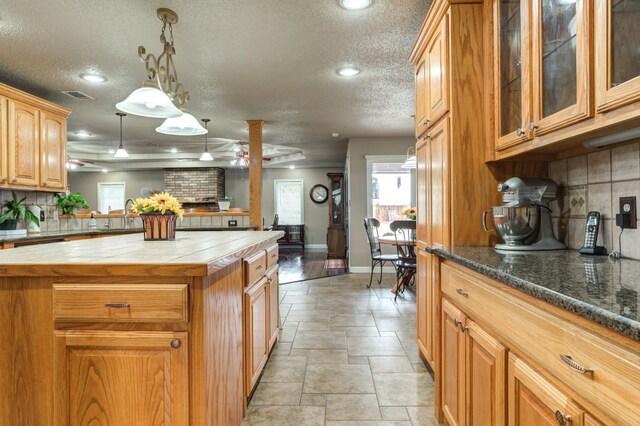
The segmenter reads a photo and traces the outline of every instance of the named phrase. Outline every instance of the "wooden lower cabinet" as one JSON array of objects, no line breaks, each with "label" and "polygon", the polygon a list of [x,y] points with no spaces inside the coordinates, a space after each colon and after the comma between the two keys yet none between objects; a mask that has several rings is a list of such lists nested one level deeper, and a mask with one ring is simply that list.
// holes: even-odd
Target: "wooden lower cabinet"
[{"label": "wooden lower cabinet", "polygon": [[269,325],[268,321],[269,301],[269,284],[266,278],[264,278],[246,290],[245,297],[245,353],[246,395],[249,396],[258,380],[267,360],[269,352]]},{"label": "wooden lower cabinet", "polygon": [[465,424],[465,355],[465,346],[463,326],[465,322],[465,317],[463,313],[447,300],[443,300],[442,305],[442,358],[441,362],[442,384],[442,406],[446,423],[452,426],[460,426]]},{"label": "wooden lower cabinet", "polygon": [[55,424],[62,426],[85,425],[189,425],[188,399],[189,367],[187,332],[134,332],[112,331],[56,331],[55,338],[54,390],[55,394],[54,414]]},{"label": "wooden lower cabinet", "polygon": [[279,306],[279,288],[278,269],[276,266],[269,274],[267,279],[268,283],[269,305],[269,327],[268,331],[269,337],[269,351],[276,342],[278,337],[280,325]]},{"label": "wooden lower cabinet", "polygon": [[509,353],[509,425],[532,426],[540,426],[547,425],[551,426],[560,425],[582,426],[584,422],[584,411],[569,399],[569,397],[555,387],[541,375],[521,359]]}]

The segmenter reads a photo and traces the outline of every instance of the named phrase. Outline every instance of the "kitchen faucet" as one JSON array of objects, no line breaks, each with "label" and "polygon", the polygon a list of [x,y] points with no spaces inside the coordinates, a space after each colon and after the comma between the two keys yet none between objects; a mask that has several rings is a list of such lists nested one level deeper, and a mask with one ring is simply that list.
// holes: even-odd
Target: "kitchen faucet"
[{"label": "kitchen faucet", "polygon": [[128,207],[129,203],[134,203],[134,200],[130,198],[126,200],[124,208],[124,229],[128,229],[129,227],[129,219],[128,214],[129,216],[129,211]]}]

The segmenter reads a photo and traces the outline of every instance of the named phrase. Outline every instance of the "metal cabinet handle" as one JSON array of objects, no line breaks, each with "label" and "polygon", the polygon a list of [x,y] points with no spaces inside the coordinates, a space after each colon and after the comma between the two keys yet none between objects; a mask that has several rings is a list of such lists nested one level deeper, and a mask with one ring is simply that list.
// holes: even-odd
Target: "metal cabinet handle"
[{"label": "metal cabinet handle", "polygon": [[172,348],[176,349],[181,347],[181,341],[178,339],[173,339],[170,344]]},{"label": "metal cabinet handle", "polygon": [[574,370],[580,373],[581,374],[593,374],[594,370],[590,368],[587,368],[583,367],[574,361],[572,359],[570,356],[561,354],[562,355],[559,355],[561,360],[567,365]]},{"label": "metal cabinet handle", "polygon": [[6,182],[9,180],[5,177],[4,179],[3,177],[1,182],[5,183]]},{"label": "metal cabinet handle", "polygon": [[131,307],[130,306],[130,304],[126,303],[108,303],[104,305],[107,308],[122,309]]},{"label": "metal cabinet handle", "polygon": [[263,269],[263,265],[261,264],[257,266],[256,265],[256,270],[260,270]]},{"label": "metal cabinet handle", "polygon": [[454,319],[454,323],[460,330],[463,334],[467,329],[468,331],[468,327],[465,327],[463,324],[463,322],[457,319]]},{"label": "metal cabinet handle", "polygon": [[530,131],[534,131],[538,129],[540,127],[534,123],[530,123],[529,128]]},{"label": "metal cabinet handle", "polygon": [[564,415],[559,409],[555,413],[555,417],[558,425],[560,426],[564,426],[568,423],[572,423],[572,419],[571,416]]},{"label": "metal cabinet handle", "polygon": [[466,297],[467,297],[470,295],[462,289],[461,288],[457,288],[459,289],[456,289],[456,292],[460,295]]},{"label": "metal cabinet handle", "polygon": [[18,181],[17,177],[16,179],[15,177],[12,181],[12,183],[17,183]]},{"label": "metal cabinet handle", "polygon": [[516,135],[519,137],[521,137],[525,135],[525,133],[522,128],[518,128],[516,131]]}]

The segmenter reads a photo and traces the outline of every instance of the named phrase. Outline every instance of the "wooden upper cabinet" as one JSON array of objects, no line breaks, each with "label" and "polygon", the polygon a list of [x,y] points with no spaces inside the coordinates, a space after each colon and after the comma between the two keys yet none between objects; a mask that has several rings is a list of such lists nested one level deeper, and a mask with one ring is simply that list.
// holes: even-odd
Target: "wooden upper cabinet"
[{"label": "wooden upper cabinet", "polygon": [[522,360],[509,353],[509,368],[508,405],[509,425],[530,426],[555,426],[563,424],[574,426],[584,426],[584,411],[531,367]]},{"label": "wooden upper cabinet", "polygon": [[39,148],[39,109],[32,106],[9,98],[8,104],[8,179],[10,184],[28,187],[37,187],[39,184],[39,157],[40,153]]},{"label": "wooden upper cabinet", "polygon": [[591,2],[587,0],[568,1],[564,0],[532,0],[531,33],[533,84],[533,119],[528,128],[536,135],[543,135],[583,120],[593,115],[591,101],[592,86],[591,79],[591,65],[592,61],[590,25],[591,13]]},{"label": "wooden upper cabinet", "polygon": [[426,54],[424,54],[417,66],[415,70],[415,117],[416,137],[420,137],[427,128],[426,101],[427,103],[426,80],[427,65],[426,62]]},{"label": "wooden upper cabinet", "polygon": [[640,100],[640,1],[596,0],[594,37],[595,35],[596,100],[598,112],[606,112],[633,102]]},{"label": "wooden upper cabinet", "polygon": [[55,373],[54,386],[55,394],[54,413],[55,425],[63,426],[72,425],[170,425],[181,426],[189,424],[188,400],[189,390],[188,373],[189,363],[187,333],[179,332],[72,331],[55,333]]},{"label": "wooden upper cabinet", "polygon": [[531,121],[532,100],[531,95],[530,57],[528,53],[530,30],[529,31],[530,13],[529,0],[496,0],[494,4],[494,91],[495,95],[494,110],[497,149],[505,148],[527,140],[531,138],[531,133],[528,129],[528,125]]},{"label": "wooden upper cabinet", "polygon": [[41,133],[40,144],[40,186],[49,189],[66,190],[66,119],[67,118],[44,111],[40,111],[40,129]]},{"label": "wooden upper cabinet", "polygon": [[430,235],[429,221],[431,189],[430,168],[430,155],[429,142],[427,136],[422,136],[416,145],[416,172],[417,194],[417,220],[416,225],[418,245],[429,245],[431,240]]},{"label": "wooden upper cabinet", "polygon": [[8,156],[7,133],[8,108],[7,99],[4,97],[0,96],[0,187],[6,186],[8,183]]},{"label": "wooden upper cabinet", "polygon": [[449,15],[445,14],[436,31],[428,42],[425,55],[427,61],[426,84],[426,105],[425,103],[427,121],[426,125],[431,126],[440,118],[449,111],[449,53],[448,55],[449,41],[448,29],[449,27]]},{"label": "wooden upper cabinet", "polygon": [[442,354],[440,371],[442,375],[442,407],[446,423],[452,426],[465,426],[465,344],[464,329],[466,321],[464,314],[447,300],[442,299]]},{"label": "wooden upper cabinet", "polygon": [[451,190],[449,177],[450,171],[449,150],[450,152],[449,129],[449,119],[446,118],[435,126],[431,128],[428,134],[430,150],[430,224],[431,241],[429,242],[434,246],[449,246],[451,241],[450,228],[450,199],[449,195]]}]

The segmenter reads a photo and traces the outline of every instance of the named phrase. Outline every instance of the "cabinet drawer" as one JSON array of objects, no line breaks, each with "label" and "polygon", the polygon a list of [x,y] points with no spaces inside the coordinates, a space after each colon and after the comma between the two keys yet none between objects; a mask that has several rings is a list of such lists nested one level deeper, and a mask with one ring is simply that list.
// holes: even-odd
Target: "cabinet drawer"
[{"label": "cabinet drawer", "polygon": [[257,281],[266,274],[266,252],[261,250],[253,256],[249,257],[244,260],[245,280],[245,285],[249,286]]},{"label": "cabinet drawer", "polygon": [[188,318],[188,286],[184,284],[114,284],[110,285],[102,284],[54,284],[53,292],[54,319],[60,321],[132,322],[186,322]]},{"label": "cabinet drawer", "polygon": [[271,268],[275,265],[277,265],[279,253],[277,244],[274,244],[274,245],[266,249],[267,262],[266,265],[267,269]]},{"label": "cabinet drawer", "polygon": [[[441,282],[442,292],[470,317],[491,329],[515,352],[528,357],[555,377],[569,389],[573,390],[578,401],[587,407],[596,406],[620,424],[634,424],[640,416],[640,387],[640,354],[616,344],[526,301],[492,285],[490,280],[472,272],[463,270],[445,263],[442,267]],[[582,367],[593,371],[580,373]]]}]

